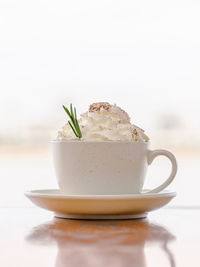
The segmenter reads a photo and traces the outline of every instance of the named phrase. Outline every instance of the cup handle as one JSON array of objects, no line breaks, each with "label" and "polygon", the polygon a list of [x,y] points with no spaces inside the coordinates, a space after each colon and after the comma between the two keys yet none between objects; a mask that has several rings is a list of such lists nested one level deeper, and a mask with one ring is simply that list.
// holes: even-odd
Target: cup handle
[{"label": "cup handle", "polygon": [[149,166],[157,156],[166,156],[171,162],[172,166],[171,173],[168,179],[162,184],[154,189],[144,193],[157,193],[161,191],[169,185],[173,180],[174,179],[177,172],[177,162],[175,157],[171,152],[164,150],[153,150],[148,152],[148,156],[147,158]]}]

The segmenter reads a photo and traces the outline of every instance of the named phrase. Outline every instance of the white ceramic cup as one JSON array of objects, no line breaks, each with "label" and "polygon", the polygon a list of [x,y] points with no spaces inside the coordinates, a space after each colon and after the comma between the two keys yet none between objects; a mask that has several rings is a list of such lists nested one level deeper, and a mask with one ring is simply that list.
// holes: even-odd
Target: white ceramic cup
[{"label": "white ceramic cup", "polygon": [[137,194],[142,192],[144,182],[148,165],[151,164],[155,157],[162,155],[168,157],[172,164],[172,169],[169,178],[159,186],[152,190],[148,191],[148,193],[152,193],[159,192],[165,188],[171,183],[175,176],[177,171],[177,165],[176,160],[173,154],[165,150],[149,150],[149,143],[141,142],[123,142],[107,141],[97,142],[75,141],[52,141],[53,157],[54,165],[58,183],[61,193],[78,195],[83,194],[88,194],[93,195],[100,194],[104,195],[123,194]]}]

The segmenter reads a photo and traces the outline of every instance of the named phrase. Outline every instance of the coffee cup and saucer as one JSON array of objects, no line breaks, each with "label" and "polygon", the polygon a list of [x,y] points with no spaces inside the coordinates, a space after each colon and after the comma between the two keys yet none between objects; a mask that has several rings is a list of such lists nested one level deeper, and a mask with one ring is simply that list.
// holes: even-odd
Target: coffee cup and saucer
[{"label": "coffee cup and saucer", "polygon": [[[59,189],[35,190],[26,192],[25,195],[35,204],[40,207],[54,212],[55,217],[79,219],[119,219],[142,218],[146,217],[149,212],[160,208],[167,204],[176,196],[176,192],[165,190],[175,177],[177,170],[177,164],[176,159],[171,152],[164,150],[149,150],[149,142],[144,142],[140,141],[136,142],[106,141],[51,141],[53,156],[53,160]],[[157,187],[153,189],[145,190],[143,187],[148,167],[157,156],[165,156],[171,161],[172,167],[171,172],[167,180]]]}]

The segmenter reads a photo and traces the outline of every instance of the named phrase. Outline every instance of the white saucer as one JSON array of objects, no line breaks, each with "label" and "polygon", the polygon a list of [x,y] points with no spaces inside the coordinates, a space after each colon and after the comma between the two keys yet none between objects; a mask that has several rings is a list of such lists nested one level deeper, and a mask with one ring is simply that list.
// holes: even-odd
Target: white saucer
[{"label": "white saucer", "polygon": [[66,218],[81,219],[119,219],[142,218],[146,217],[148,212],[152,211],[160,208],[167,204],[170,200],[176,196],[176,193],[165,190],[159,193],[143,194],[132,194],[110,195],[64,195],[60,193],[58,189],[52,190],[35,190],[26,192],[25,195],[35,204],[40,207],[48,210],[53,211],[56,217]]}]

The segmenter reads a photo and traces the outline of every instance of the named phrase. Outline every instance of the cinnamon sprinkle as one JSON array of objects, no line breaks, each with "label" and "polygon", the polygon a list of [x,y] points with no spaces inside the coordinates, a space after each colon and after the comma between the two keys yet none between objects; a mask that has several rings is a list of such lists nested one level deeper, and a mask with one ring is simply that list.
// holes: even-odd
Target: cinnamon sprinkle
[{"label": "cinnamon sprinkle", "polygon": [[102,108],[108,111],[111,107],[111,105],[107,102],[97,102],[99,103],[94,103],[89,106],[89,112],[94,112],[102,110],[100,109]]}]

